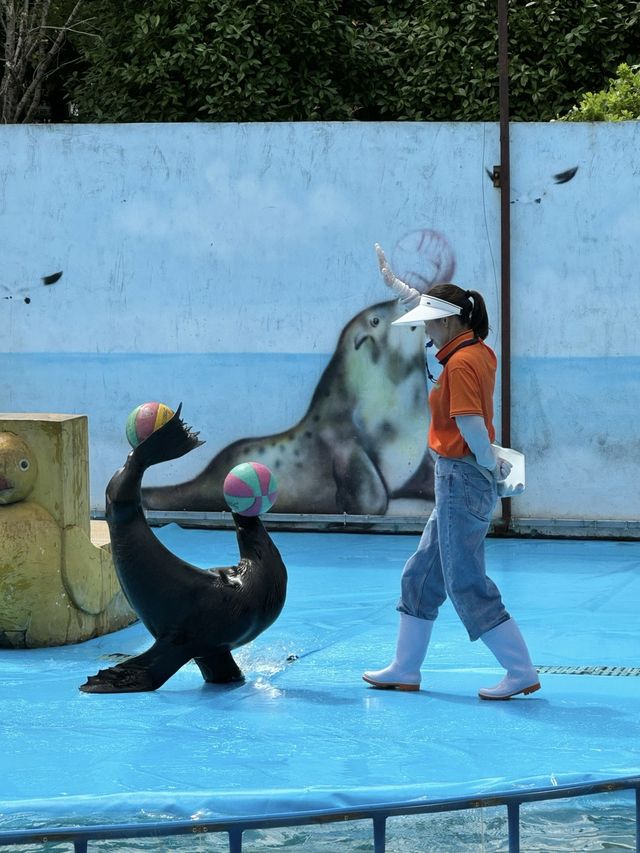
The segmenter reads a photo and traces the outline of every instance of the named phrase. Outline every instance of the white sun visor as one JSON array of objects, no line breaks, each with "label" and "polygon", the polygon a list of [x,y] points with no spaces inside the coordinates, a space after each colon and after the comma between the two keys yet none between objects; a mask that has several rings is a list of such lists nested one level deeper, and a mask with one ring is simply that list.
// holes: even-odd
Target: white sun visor
[{"label": "white sun visor", "polygon": [[420,297],[420,302],[418,306],[394,321],[391,325],[410,325],[415,326],[422,322],[430,320],[439,319],[446,316],[457,315],[461,314],[461,308],[447,301],[425,294]]}]

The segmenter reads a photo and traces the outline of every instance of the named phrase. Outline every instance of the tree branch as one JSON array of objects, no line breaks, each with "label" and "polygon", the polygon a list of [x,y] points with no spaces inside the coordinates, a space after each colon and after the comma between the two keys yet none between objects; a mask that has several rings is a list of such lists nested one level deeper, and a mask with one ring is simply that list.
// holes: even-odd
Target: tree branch
[{"label": "tree branch", "polygon": [[[30,121],[41,103],[43,81],[49,76],[52,62],[59,53],[65,38],[77,17],[84,0],[77,0],[65,22],[61,27],[53,27],[46,24],[51,0],[38,0],[33,4],[29,17],[29,0],[24,0],[21,14],[18,39],[13,48],[11,61],[5,64],[5,73],[0,91],[3,95],[2,114],[2,122],[26,123]],[[40,56],[28,86],[26,81],[30,58],[39,50]],[[45,30],[54,30],[58,35],[51,41],[46,36]],[[7,66],[14,85],[5,84]],[[7,9],[11,8],[15,23],[15,12],[12,2],[7,2]],[[17,91],[21,84],[23,88],[22,96],[18,98]],[[39,23],[35,24],[35,16],[39,17]]]}]

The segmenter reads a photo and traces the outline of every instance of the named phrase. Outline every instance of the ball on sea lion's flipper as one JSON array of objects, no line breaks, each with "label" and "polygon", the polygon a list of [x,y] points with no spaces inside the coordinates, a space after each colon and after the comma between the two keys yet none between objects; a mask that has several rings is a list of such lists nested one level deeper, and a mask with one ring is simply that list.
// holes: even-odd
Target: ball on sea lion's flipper
[{"label": "ball on sea lion's flipper", "polygon": [[148,402],[138,406],[129,414],[126,424],[126,436],[131,447],[135,448],[143,441],[173,417],[174,411],[164,404],[157,402]]},{"label": "ball on sea lion's flipper", "polygon": [[266,465],[258,462],[244,462],[235,466],[226,476],[223,486],[224,498],[231,510],[239,515],[254,516],[268,511],[276,501],[278,485],[276,477]]}]

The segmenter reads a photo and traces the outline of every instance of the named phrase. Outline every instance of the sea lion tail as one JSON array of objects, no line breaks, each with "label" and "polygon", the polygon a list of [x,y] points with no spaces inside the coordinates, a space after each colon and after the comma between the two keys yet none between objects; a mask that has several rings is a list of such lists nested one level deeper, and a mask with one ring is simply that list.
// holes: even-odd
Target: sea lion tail
[{"label": "sea lion tail", "polygon": [[198,440],[199,433],[191,431],[190,427],[185,424],[180,417],[182,403],[180,403],[173,417],[138,445],[133,451],[131,456],[142,468],[181,457],[205,442]]}]

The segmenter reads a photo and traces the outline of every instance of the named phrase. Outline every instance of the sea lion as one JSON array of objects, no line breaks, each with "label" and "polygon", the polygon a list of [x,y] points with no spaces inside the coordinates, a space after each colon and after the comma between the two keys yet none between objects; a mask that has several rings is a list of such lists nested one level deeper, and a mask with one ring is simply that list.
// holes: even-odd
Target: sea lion
[{"label": "sea lion", "polygon": [[148,526],[141,506],[140,487],[144,471],[151,465],[180,457],[202,443],[180,419],[181,405],[170,420],[135,448],[109,482],[106,492],[106,518],[110,532],[112,553],[120,582],[129,602],[156,640],[147,651],[88,678],[79,690],[89,693],[143,692],[155,690],[190,660],[194,659],[207,683],[224,683],[242,680],[243,676],[230,651],[253,640],[274,622],[284,606],[288,574],[278,551],[257,515],[249,518],[233,513],[240,554],[239,563],[234,566],[203,570],[187,563],[169,551],[156,537]]},{"label": "sea lion", "polygon": [[282,513],[315,513],[384,514],[392,497],[433,500],[433,465],[426,451],[428,409],[424,362],[424,334],[422,326],[405,335],[390,323],[403,313],[396,299],[371,306],[357,314],[342,330],[335,351],[319,381],[306,414],[296,425],[279,434],[237,440],[221,450],[195,479],[177,485],[143,488],[141,497],[145,508],[161,510],[226,511],[222,488],[223,477],[237,462],[250,459],[264,463],[279,477],[278,511]]}]

